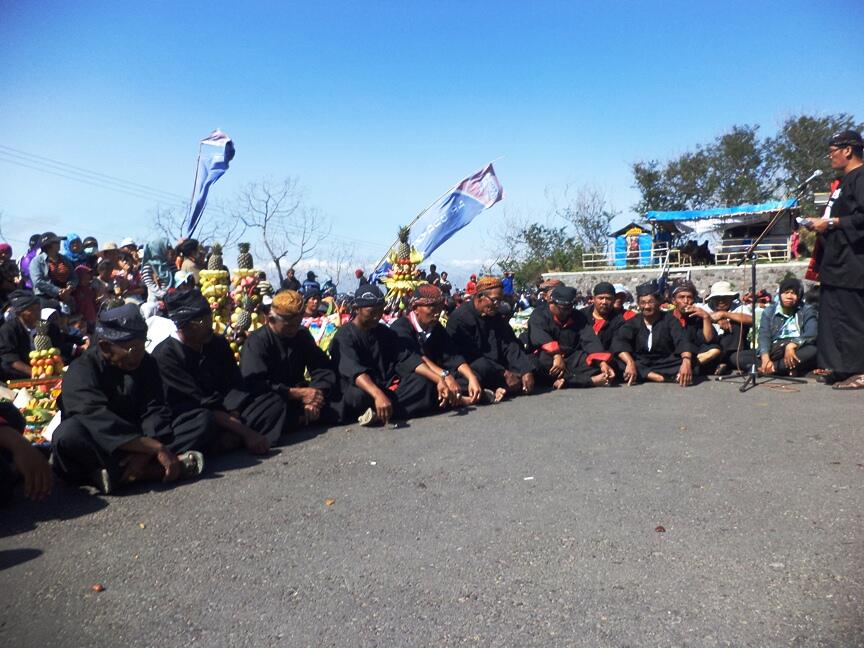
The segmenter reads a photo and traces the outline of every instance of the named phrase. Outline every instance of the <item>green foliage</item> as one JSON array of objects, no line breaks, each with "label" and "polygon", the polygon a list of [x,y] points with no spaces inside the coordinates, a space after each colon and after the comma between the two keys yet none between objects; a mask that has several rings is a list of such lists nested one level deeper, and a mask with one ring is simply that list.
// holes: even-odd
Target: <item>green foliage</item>
[{"label": "green foliage", "polygon": [[524,285],[536,283],[544,272],[557,271],[572,271],[581,269],[583,248],[575,236],[569,235],[566,227],[549,227],[534,222],[522,226],[513,234],[520,242],[519,249],[508,259],[499,263],[504,271],[514,272],[517,285]]},{"label": "green foliage", "polygon": [[[864,125],[857,123],[852,115],[840,113],[821,117],[804,115],[790,117],[781,126],[775,137],[761,139],[758,134],[759,126],[752,125],[735,126],[707,145],[700,145],[676,158],[663,163],[657,160],[640,161],[631,164],[635,186],[642,196],[633,209],[640,215],[653,210],[677,210],[735,206],[739,204],[756,203],[783,197],[816,169],[822,169],[827,179],[816,186],[825,191],[831,171],[826,155],[828,140],[833,133],[847,129],[863,130]],[[812,200],[807,195],[802,201],[805,212],[813,212]]]},{"label": "green foliage", "polygon": [[[825,175],[815,185],[824,191],[833,173],[826,155],[828,140],[834,133],[849,129],[861,131],[864,125],[856,123],[853,116],[845,113],[820,117],[804,115],[790,117],[782,124],[776,137],[769,140],[768,145],[777,171],[778,185],[784,192],[788,192],[815,170],[820,169]],[[812,214],[816,211],[808,195],[802,202],[804,212]]]},{"label": "green foliage", "polygon": [[640,191],[641,199],[633,208],[640,215],[652,210],[673,210],[696,209],[760,202],[769,199],[774,189],[773,159],[767,144],[758,138],[758,126],[743,125],[734,127],[707,145],[700,145],[663,165],[657,160],[633,163],[631,167],[634,175],[635,187]]}]

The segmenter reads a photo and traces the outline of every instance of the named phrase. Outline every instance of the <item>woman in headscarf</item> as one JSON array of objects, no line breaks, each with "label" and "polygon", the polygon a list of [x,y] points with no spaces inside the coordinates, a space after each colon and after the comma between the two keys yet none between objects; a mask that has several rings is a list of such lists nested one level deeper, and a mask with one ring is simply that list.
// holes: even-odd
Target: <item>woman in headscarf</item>
[{"label": "woman in headscarf", "polygon": [[158,239],[145,244],[141,264],[140,278],[148,288],[148,301],[152,302],[162,300],[168,290],[174,286],[174,268],[168,257],[169,243],[163,239]]},{"label": "woman in headscarf", "polygon": [[67,234],[66,239],[63,244],[62,253],[65,256],[76,266],[87,263],[88,259],[88,255],[84,250],[82,239],[76,233],[72,232]]}]

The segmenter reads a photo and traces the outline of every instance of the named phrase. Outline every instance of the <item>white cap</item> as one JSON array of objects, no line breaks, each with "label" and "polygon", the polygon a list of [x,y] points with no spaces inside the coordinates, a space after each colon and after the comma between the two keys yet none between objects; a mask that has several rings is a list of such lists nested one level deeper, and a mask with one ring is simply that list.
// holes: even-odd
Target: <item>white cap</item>
[{"label": "white cap", "polygon": [[134,240],[130,237],[127,237],[122,240],[119,247],[123,248],[124,247],[133,246],[137,248],[138,247]]}]

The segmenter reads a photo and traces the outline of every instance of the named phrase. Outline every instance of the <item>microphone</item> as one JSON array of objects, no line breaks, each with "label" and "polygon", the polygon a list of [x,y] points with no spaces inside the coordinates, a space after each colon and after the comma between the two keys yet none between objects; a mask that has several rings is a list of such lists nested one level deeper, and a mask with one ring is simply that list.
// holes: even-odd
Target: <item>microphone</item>
[{"label": "microphone", "polygon": [[795,190],[796,193],[803,191],[810,182],[819,177],[823,175],[823,170],[817,169],[806,179],[797,186]]}]

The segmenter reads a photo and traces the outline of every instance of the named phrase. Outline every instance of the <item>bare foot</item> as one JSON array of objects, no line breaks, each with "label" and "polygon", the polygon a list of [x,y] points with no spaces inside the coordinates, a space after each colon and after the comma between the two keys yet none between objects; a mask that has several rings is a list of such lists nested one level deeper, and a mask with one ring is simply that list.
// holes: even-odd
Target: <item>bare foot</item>
[{"label": "bare foot", "polygon": [[565,387],[565,380],[562,378],[560,378],[556,380],[552,383],[553,389],[559,390]]},{"label": "bare foot", "polygon": [[495,391],[494,403],[499,403],[506,397],[507,393],[507,388],[497,388]]},{"label": "bare foot", "polygon": [[649,372],[646,377],[646,380],[657,383],[661,383],[665,382],[665,378],[661,375],[655,372]]}]

